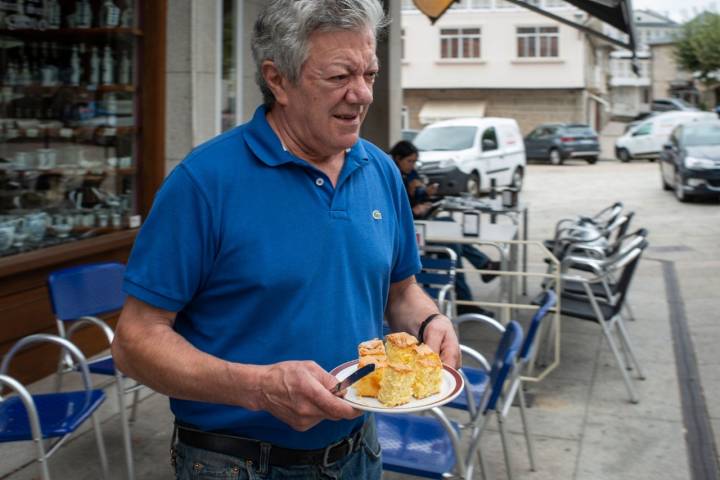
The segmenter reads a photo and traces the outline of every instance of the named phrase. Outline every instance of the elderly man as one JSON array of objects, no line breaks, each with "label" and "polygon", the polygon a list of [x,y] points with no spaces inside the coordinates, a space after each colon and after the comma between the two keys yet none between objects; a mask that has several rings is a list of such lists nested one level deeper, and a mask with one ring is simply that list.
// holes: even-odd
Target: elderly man
[{"label": "elderly man", "polygon": [[384,13],[377,0],[270,0],[254,26],[252,47],[264,100],[252,120],[196,148],[166,179],[133,248],[124,283],[129,298],[120,318],[112,351],[120,370],[170,398],[178,433],[172,456],[178,478],[203,478],[232,473],[233,478],[380,478],[381,466],[373,419],[328,390],[338,381],[327,371],[356,356],[358,342],[381,336],[383,316],[394,329],[421,336],[450,366],[458,366],[459,349],[453,326],[413,280],[420,268],[411,212],[397,169],[383,152],[358,136],[371,101],[374,81],[379,69],[375,52],[377,31],[385,25]]}]

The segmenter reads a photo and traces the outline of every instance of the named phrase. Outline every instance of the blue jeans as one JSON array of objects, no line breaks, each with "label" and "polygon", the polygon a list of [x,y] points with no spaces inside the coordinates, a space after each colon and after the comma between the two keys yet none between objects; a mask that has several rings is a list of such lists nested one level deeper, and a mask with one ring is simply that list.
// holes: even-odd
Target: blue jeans
[{"label": "blue jeans", "polygon": [[280,467],[269,465],[257,465],[251,461],[189,446],[178,442],[175,446],[175,471],[177,480],[213,479],[252,480],[280,480],[285,479],[308,480],[312,479],[353,480],[365,480],[380,479],[382,474],[382,465],[380,447],[376,433],[374,417],[368,414],[366,429],[359,448],[342,459],[325,467],[317,465],[301,465],[286,467]]}]

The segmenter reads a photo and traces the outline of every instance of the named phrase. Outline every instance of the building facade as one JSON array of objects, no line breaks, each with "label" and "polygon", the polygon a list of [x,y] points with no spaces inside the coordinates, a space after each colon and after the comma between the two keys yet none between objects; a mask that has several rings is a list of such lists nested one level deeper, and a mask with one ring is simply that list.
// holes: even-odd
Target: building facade
[{"label": "building facade", "polygon": [[[599,129],[604,122],[608,104],[604,69],[607,61],[605,47],[598,47],[587,39],[587,35],[573,28],[502,0],[463,0],[454,4],[434,26],[408,1],[403,2],[402,23],[402,67],[404,127],[416,129],[434,121],[461,116],[498,116],[515,118],[525,134],[539,123],[554,122],[587,123]],[[586,14],[564,2],[553,0],[535,0],[536,4],[576,22],[586,21]]]}]

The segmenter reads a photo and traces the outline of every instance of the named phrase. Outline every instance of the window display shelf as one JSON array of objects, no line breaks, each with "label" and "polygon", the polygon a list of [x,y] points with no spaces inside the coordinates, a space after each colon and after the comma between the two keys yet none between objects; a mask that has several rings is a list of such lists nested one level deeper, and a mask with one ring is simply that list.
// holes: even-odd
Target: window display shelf
[{"label": "window display shelf", "polygon": [[112,28],[95,27],[91,28],[69,28],[47,29],[43,30],[37,29],[14,29],[0,28],[0,35],[6,36],[17,37],[33,40],[54,39],[74,40],[77,39],[84,41],[88,39],[99,39],[117,37],[142,37],[143,33],[140,29],[128,27],[118,27]]}]

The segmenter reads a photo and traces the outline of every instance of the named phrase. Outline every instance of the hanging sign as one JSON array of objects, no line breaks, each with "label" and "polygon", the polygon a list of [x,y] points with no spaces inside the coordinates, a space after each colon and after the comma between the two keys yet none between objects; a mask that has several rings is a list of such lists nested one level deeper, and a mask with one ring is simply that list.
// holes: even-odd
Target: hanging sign
[{"label": "hanging sign", "polygon": [[461,0],[413,0],[413,2],[418,9],[429,18],[432,25],[444,14],[446,10],[450,8],[454,2],[458,2]]}]

